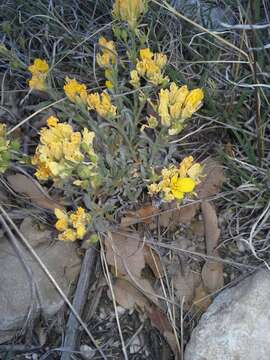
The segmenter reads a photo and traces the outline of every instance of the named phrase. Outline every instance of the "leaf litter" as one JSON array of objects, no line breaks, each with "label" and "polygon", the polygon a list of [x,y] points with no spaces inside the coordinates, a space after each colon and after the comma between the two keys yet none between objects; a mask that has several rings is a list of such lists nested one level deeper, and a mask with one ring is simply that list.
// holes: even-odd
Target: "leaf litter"
[{"label": "leaf litter", "polygon": [[16,175],[11,175],[7,176],[7,180],[14,191],[26,197],[34,204],[41,208],[53,211],[57,208],[63,209],[63,206],[56,201],[49,195],[47,191],[38,184],[38,182],[33,179],[29,176],[24,175],[19,173],[14,174]]},{"label": "leaf litter", "polygon": [[[206,255],[218,256],[218,246],[220,234],[217,215],[214,205],[206,199],[219,193],[224,180],[223,170],[217,161],[210,158],[204,164],[204,178],[198,187],[197,196],[201,203],[197,201],[186,204],[178,209],[174,209],[175,204],[165,205],[163,213],[154,206],[147,204],[135,211],[126,213],[121,220],[121,233],[111,232],[105,238],[106,260],[116,278],[113,285],[113,289],[117,303],[129,311],[137,310],[146,313],[154,326],[164,335],[173,352],[177,354],[178,345],[172,325],[168,319],[164,303],[160,302],[160,297],[154,294],[162,294],[160,282],[165,275],[169,278],[174,289],[174,296],[179,306],[183,300],[184,310],[205,311],[211,302],[211,294],[221,288],[224,284],[222,263],[206,260],[204,264],[200,264],[191,260],[190,256],[173,254],[169,261],[162,258],[156,250],[148,245],[141,233],[133,228],[134,223],[143,224],[154,232],[156,228],[156,216],[158,216],[159,226],[164,229],[169,228],[170,232],[176,239],[172,243],[174,249],[189,249],[202,252]],[[147,265],[151,270],[154,278],[144,276]],[[203,250],[199,249],[199,237],[204,243]],[[184,232],[178,237],[178,231],[183,228]]]}]

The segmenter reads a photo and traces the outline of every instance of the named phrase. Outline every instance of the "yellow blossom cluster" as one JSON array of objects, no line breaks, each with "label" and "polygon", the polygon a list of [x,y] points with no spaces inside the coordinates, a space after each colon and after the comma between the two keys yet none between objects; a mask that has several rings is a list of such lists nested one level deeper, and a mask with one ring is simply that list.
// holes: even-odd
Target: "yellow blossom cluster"
[{"label": "yellow blossom cluster", "polygon": [[159,98],[157,110],[161,120],[161,124],[169,128],[169,135],[175,135],[179,133],[183,129],[185,120],[191,117],[201,106],[204,95],[203,91],[199,88],[189,91],[186,85],[179,87],[173,82],[170,86],[170,89],[161,89],[159,93]]},{"label": "yellow blossom cluster", "polygon": [[55,228],[62,233],[58,235],[58,240],[69,241],[74,241],[78,239],[83,239],[87,231],[87,226],[91,220],[91,215],[85,212],[85,208],[79,207],[76,211],[68,213],[57,208],[55,210],[55,215],[58,220],[56,221]]},{"label": "yellow blossom cluster", "polygon": [[64,91],[66,95],[71,102],[79,104],[81,103],[86,104],[87,98],[87,90],[86,85],[82,84],[78,82],[74,79],[69,79],[67,76],[66,80],[66,84],[64,86]]},{"label": "yellow blossom cluster", "polygon": [[48,63],[44,60],[38,58],[36,59],[35,59],[33,64],[28,67],[29,72],[32,74],[32,78],[29,81],[29,87],[32,89],[42,91],[46,90],[46,80],[49,69]]},{"label": "yellow blossom cluster", "polygon": [[194,163],[194,160],[192,156],[184,158],[177,168],[174,164],[168,168],[164,168],[161,173],[161,181],[157,183],[154,183],[148,186],[148,190],[150,195],[155,195],[159,194],[165,202],[169,202],[175,200],[181,200],[188,193],[192,193],[196,186],[200,181],[200,177],[202,173],[202,166],[198,163]]},{"label": "yellow blossom cluster", "polygon": [[112,105],[111,99],[109,95],[105,92],[100,93],[102,94],[95,93],[89,94],[87,98],[87,102],[89,110],[95,110],[101,117],[106,118],[113,118],[116,116],[117,110],[116,106]]},{"label": "yellow blossom cluster", "polygon": [[132,29],[136,28],[139,18],[146,12],[147,8],[147,0],[116,0],[113,7],[112,15],[116,18],[123,21],[126,21],[130,27]]},{"label": "yellow blossom cluster", "polygon": [[88,166],[93,167],[93,160],[96,156],[94,152],[93,145],[94,133],[85,128],[82,133],[78,132],[74,132],[72,126],[66,123],[59,123],[59,121],[56,117],[52,116],[48,118],[47,123],[48,127],[42,128],[40,132],[40,144],[37,146],[35,154],[32,160],[32,164],[36,166],[37,170],[35,174],[39,180],[45,180],[52,179],[56,182],[61,179],[69,177],[72,173],[85,159],[85,154],[87,154],[88,158],[92,155],[91,162]]},{"label": "yellow blossom cluster", "polygon": [[162,53],[153,53],[149,48],[141,49],[139,53],[140,57],[141,58],[137,59],[136,69],[132,70],[130,74],[131,79],[130,82],[132,86],[136,87],[140,87],[140,77],[144,78],[151,83],[155,85],[160,85],[165,83],[169,80],[168,77],[163,75],[163,70],[167,62],[167,56]]},{"label": "yellow blossom cluster", "polygon": [[[106,118],[113,118],[116,116],[117,110],[116,106],[112,105],[111,98],[108,93],[104,91],[101,94],[97,93],[92,93],[88,94],[87,89],[85,85],[78,82],[74,79],[67,78],[64,87],[65,93],[71,102],[79,104],[85,104],[89,110],[95,110],[101,117]],[[106,69],[105,73],[110,70]]]},{"label": "yellow blossom cluster", "polygon": [[101,68],[109,68],[116,63],[117,55],[117,54],[114,41],[109,41],[104,37],[100,37],[99,41],[99,45],[102,53],[98,53],[96,57],[96,60],[98,64]]}]

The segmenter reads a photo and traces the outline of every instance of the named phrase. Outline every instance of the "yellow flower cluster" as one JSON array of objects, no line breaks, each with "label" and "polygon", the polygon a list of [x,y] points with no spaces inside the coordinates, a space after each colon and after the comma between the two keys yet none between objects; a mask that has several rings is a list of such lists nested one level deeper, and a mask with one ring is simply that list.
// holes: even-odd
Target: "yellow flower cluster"
[{"label": "yellow flower cluster", "polygon": [[116,63],[117,55],[117,53],[115,47],[115,43],[112,41],[108,41],[105,37],[101,37],[99,40],[99,45],[101,49],[101,53],[97,53],[96,60],[98,64],[101,68],[109,68]]},{"label": "yellow flower cluster", "polygon": [[127,22],[131,29],[133,29],[137,26],[139,18],[146,12],[147,8],[147,0],[116,0],[113,9],[112,15],[116,18],[120,20],[125,21]]},{"label": "yellow flower cluster", "polygon": [[[74,79],[67,78],[64,87],[65,93],[71,102],[79,104],[85,104],[89,110],[95,110],[101,117],[106,118],[113,118],[116,116],[117,108],[113,105],[111,101],[111,97],[105,91],[100,94],[96,93],[87,94],[87,89],[85,85],[78,82]],[[109,72],[108,68],[105,73]]]},{"label": "yellow flower cluster", "polygon": [[167,55],[160,53],[153,53],[149,48],[145,48],[140,50],[140,59],[137,59],[136,69],[132,70],[130,74],[131,78],[130,83],[135,87],[140,87],[140,77],[144,78],[151,83],[155,85],[160,85],[165,83],[170,79],[163,75],[163,70],[167,62]]},{"label": "yellow flower cluster", "polygon": [[112,105],[110,96],[105,92],[102,92],[101,95],[97,93],[93,93],[88,95],[87,100],[87,105],[88,103],[89,110],[95,110],[101,117],[106,118],[113,118],[116,116],[117,110],[116,106]]},{"label": "yellow flower cluster", "polygon": [[29,87],[32,89],[42,91],[46,90],[46,80],[49,69],[48,63],[44,60],[38,58],[36,59],[35,59],[33,64],[28,67],[29,72],[32,74],[32,78],[29,81]]},{"label": "yellow flower cluster", "polygon": [[59,121],[56,117],[52,116],[47,119],[48,128],[45,127],[40,130],[40,144],[37,146],[35,154],[32,160],[32,164],[36,166],[37,170],[35,174],[39,180],[46,180],[50,178],[57,182],[58,180],[67,178],[79,164],[83,162],[86,153],[88,156],[92,154],[94,159],[95,155],[93,145],[94,133],[85,128],[84,129],[82,134],[79,132],[74,132],[71,126],[66,123],[59,123]]},{"label": "yellow flower cluster", "polygon": [[175,200],[182,200],[186,193],[192,193],[195,187],[200,181],[199,179],[202,173],[202,166],[198,163],[194,163],[194,160],[192,156],[184,158],[178,167],[173,165],[168,168],[164,168],[161,173],[162,180],[158,183],[154,183],[148,186],[149,193],[150,195],[159,194],[165,202],[169,202]]},{"label": "yellow flower cluster", "polygon": [[74,79],[69,79],[67,76],[66,80],[66,84],[64,86],[64,91],[66,95],[71,102],[80,104],[81,103],[86,104],[87,98],[87,90],[85,85],[78,82]]},{"label": "yellow flower cluster", "polygon": [[161,120],[161,124],[169,128],[169,135],[176,135],[183,129],[185,120],[191,117],[201,106],[204,95],[203,91],[199,88],[189,91],[186,85],[179,87],[174,83],[171,82],[170,89],[161,89],[159,94],[158,113]]},{"label": "yellow flower cluster", "polygon": [[91,220],[91,215],[85,212],[85,208],[79,207],[75,212],[68,213],[57,208],[55,210],[55,215],[58,220],[55,225],[56,229],[62,233],[58,235],[58,240],[69,241],[74,241],[77,239],[83,239],[87,231],[87,226]]}]

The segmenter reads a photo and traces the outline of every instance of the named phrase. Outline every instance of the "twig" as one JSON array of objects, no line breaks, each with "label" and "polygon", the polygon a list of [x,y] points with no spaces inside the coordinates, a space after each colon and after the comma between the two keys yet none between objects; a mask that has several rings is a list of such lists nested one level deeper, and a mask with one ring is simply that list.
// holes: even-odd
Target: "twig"
[{"label": "twig", "polygon": [[[81,317],[87,300],[90,281],[92,277],[96,260],[96,246],[92,246],[86,251],[81,268],[80,274],[74,298],[73,303],[74,308]],[[66,351],[62,353],[61,360],[70,360],[71,355],[69,351],[74,351],[77,344],[78,333],[79,329],[79,325],[78,321],[72,312],[71,312],[67,323],[66,336],[65,335],[64,347]]]}]

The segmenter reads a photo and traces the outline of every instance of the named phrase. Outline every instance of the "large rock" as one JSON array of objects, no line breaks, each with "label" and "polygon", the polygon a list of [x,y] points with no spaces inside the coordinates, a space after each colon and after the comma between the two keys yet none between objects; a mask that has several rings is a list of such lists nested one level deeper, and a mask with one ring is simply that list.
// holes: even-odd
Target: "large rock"
[{"label": "large rock", "polygon": [[[20,246],[23,256],[17,253],[7,238],[0,238],[0,245],[0,343],[6,341],[12,337],[15,331],[27,325],[27,320],[32,320],[41,313],[47,318],[51,317],[60,309],[64,302],[61,297],[39,265],[31,256],[27,250]],[[30,220],[26,218],[21,229],[43,262],[47,267],[64,292],[68,295],[71,283],[77,278],[80,268],[80,259],[76,252],[76,244],[72,243],[66,243],[51,239],[51,232],[47,230],[43,231],[33,226]]]},{"label": "large rock", "polygon": [[270,272],[262,270],[242,281],[236,286],[225,290],[217,296],[213,303],[202,317],[198,325],[193,332],[185,352],[185,360],[270,360],[270,354]]}]

